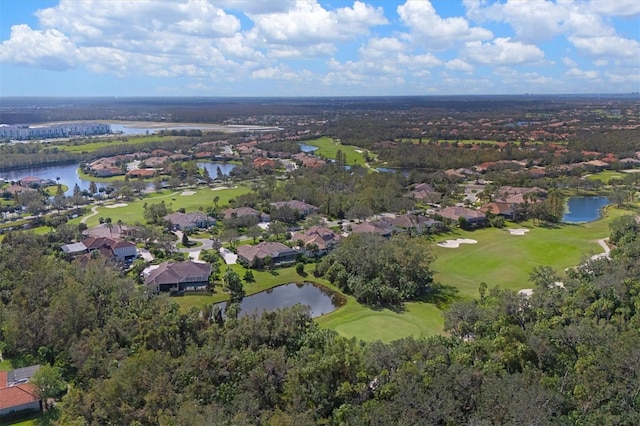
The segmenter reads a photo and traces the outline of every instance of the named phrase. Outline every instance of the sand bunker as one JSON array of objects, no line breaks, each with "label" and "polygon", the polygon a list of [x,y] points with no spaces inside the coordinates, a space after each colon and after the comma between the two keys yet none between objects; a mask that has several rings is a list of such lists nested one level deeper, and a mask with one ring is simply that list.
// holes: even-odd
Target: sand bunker
[{"label": "sand bunker", "polygon": [[194,195],[195,193],[195,191],[184,191],[179,195],[183,196],[187,196]]},{"label": "sand bunker", "polygon": [[215,187],[210,189],[213,191],[217,191],[221,190],[232,189],[232,188],[225,186],[219,186],[221,187]]},{"label": "sand bunker", "polygon": [[511,235],[524,235],[531,230],[524,228],[518,228],[516,229],[508,229]]},{"label": "sand bunker", "polygon": [[472,239],[457,239],[455,240],[447,240],[443,242],[438,243],[439,246],[446,248],[457,248],[462,244],[477,244],[477,241]]},{"label": "sand bunker", "polygon": [[103,207],[107,208],[111,208],[109,209],[116,208],[125,207],[129,205],[126,203],[116,203],[118,204],[107,205]]}]

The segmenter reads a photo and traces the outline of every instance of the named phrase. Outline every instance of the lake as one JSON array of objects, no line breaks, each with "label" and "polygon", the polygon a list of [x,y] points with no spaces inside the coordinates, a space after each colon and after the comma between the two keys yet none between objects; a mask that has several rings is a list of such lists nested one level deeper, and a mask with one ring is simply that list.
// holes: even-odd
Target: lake
[{"label": "lake", "polygon": [[[292,307],[297,304],[305,305],[310,308],[311,316],[315,318],[333,311],[338,307],[342,305],[341,296],[324,287],[310,283],[299,284],[295,283],[291,283],[283,285],[258,293],[243,298],[240,304],[240,308],[239,317],[285,308]],[[224,313],[226,306],[226,302],[220,305]]]},{"label": "lake", "polygon": [[319,149],[319,147],[314,146],[303,143],[299,143],[300,148],[302,152],[308,153],[313,152]]},{"label": "lake", "polygon": [[216,179],[217,175],[217,168],[219,167],[221,171],[223,176],[228,176],[231,171],[236,167],[236,165],[222,162],[198,162],[197,165],[200,168],[206,169],[212,179]]},{"label": "lake", "polygon": [[[71,163],[60,165],[35,167],[9,171],[0,171],[0,177],[12,181],[16,181],[29,176],[33,176],[49,180],[55,181],[68,186],[68,190],[65,195],[72,195],[75,184],[78,184],[81,190],[89,190],[90,181],[81,179],[77,173],[79,163]],[[96,182],[97,188],[106,187],[110,184]]]},{"label": "lake", "polygon": [[581,223],[594,221],[600,218],[602,208],[610,203],[609,198],[602,196],[575,196],[569,198],[567,204],[567,209],[563,217],[563,222],[572,223]]},{"label": "lake", "polygon": [[112,133],[118,133],[126,135],[141,135],[158,133],[162,130],[208,130],[208,127],[187,126],[173,125],[169,125],[165,127],[138,127],[134,124],[117,124],[109,123]]}]

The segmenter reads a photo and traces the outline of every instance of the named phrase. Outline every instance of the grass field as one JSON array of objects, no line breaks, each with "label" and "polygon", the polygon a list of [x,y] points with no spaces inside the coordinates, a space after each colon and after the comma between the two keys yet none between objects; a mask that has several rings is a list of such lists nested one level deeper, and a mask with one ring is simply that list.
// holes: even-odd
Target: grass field
[{"label": "grass field", "polygon": [[[86,222],[87,226],[91,227],[99,224],[99,217],[110,217],[114,223],[120,220],[129,224],[135,224],[136,222],[145,223],[144,216],[144,203],[153,204],[164,201],[172,210],[176,211],[180,208],[184,208],[188,212],[198,211],[199,207],[213,206],[213,197],[219,196],[219,205],[224,206],[228,204],[229,200],[250,191],[249,187],[240,186],[230,189],[213,190],[208,187],[194,189],[195,194],[189,195],[182,195],[183,189],[177,191],[165,190],[158,193],[149,194],[142,199],[137,199],[134,201],[126,202],[127,206],[112,208],[101,206],[97,207],[98,214],[88,218]],[[81,217],[69,222],[74,223],[80,223]]]},{"label": "grass field", "polygon": [[606,170],[601,172],[593,174],[588,175],[586,178],[590,180],[598,180],[606,184],[612,179],[622,179],[627,175],[620,172],[610,170]]},{"label": "grass field", "polygon": [[434,305],[429,303],[415,302],[406,303],[401,311],[393,311],[389,309],[374,309],[360,305],[350,297],[347,305],[333,312],[318,318],[317,322],[323,327],[331,329],[346,337],[357,337],[363,340],[372,341],[379,340],[387,342],[411,336],[416,338],[430,336],[443,333],[444,320],[441,311]]},{"label": "grass field", "polygon": [[[120,145],[143,145],[149,143],[161,141],[170,141],[176,138],[172,136],[166,136],[162,137],[158,135],[152,135],[148,136],[119,136],[114,139],[104,140],[76,145],[70,144],[54,145],[59,150],[75,153],[89,153],[109,146]],[[122,137],[126,137],[126,141],[121,140]]]},{"label": "grass field", "polygon": [[[45,194],[46,192],[49,196],[53,196],[57,195],[58,187],[57,185],[52,185],[54,186],[49,186],[44,188]],[[68,191],[69,187],[67,185],[61,184],[61,189],[63,193],[67,191]]]},{"label": "grass field", "polygon": [[[369,341],[380,340],[386,342],[409,336],[424,337],[442,333],[444,322],[440,311],[435,305],[426,303],[416,302],[407,303],[402,311],[397,312],[387,309],[374,309],[361,305],[352,297],[345,295],[346,304],[335,311],[315,319],[321,327],[332,329],[346,337],[356,337]],[[262,271],[253,271],[256,283],[243,283],[246,295],[254,294],[282,284],[310,281],[321,284],[338,292],[337,288],[324,279],[314,277],[310,274],[306,277],[299,276],[293,267],[276,269],[275,274]],[[187,311],[193,306],[201,307],[207,304],[216,303],[228,300],[228,294],[221,292],[210,295],[187,295],[170,299],[178,304],[183,312]],[[234,265],[230,267],[243,277],[246,270],[242,265]],[[309,271],[314,267],[308,264],[305,269]],[[223,274],[227,266],[222,266]]]},{"label": "grass field", "polygon": [[340,150],[346,154],[346,165],[365,165],[366,163],[364,155],[364,151],[357,147],[349,145],[343,145],[328,137],[322,137],[320,138],[306,141],[302,141],[306,144],[319,147],[320,148],[313,153],[315,154],[330,159],[335,159],[337,151]]},{"label": "grass field", "polygon": [[563,224],[555,228],[545,228],[526,223],[513,225],[514,228],[530,227],[530,232],[522,236],[512,236],[505,230],[490,228],[473,231],[458,231],[454,234],[438,237],[437,241],[459,238],[468,238],[478,240],[477,244],[470,245],[464,244],[455,249],[444,248],[434,245],[433,253],[437,256],[432,268],[436,271],[435,279],[443,284],[458,288],[460,297],[478,297],[478,285],[484,281],[489,287],[496,286],[516,290],[532,287],[528,281],[529,275],[535,266],[545,265],[554,268],[561,276],[566,268],[577,265],[584,257],[603,252],[596,240],[609,236],[608,225],[613,218],[622,214],[635,213],[631,210],[621,210],[609,205],[603,219],[585,224]]}]

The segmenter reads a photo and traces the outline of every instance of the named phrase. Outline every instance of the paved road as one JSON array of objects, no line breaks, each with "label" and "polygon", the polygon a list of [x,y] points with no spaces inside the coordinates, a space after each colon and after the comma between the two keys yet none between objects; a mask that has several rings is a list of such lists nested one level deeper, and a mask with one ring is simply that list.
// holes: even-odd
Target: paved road
[{"label": "paved road", "polygon": [[[188,253],[189,257],[194,260],[198,260],[202,250],[209,250],[213,248],[213,240],[209,239],[205,239],[189,238],[190,241],[202,243],[202,245],[197,247],[185,248],[176,248],[179,252]],[[181,242],[183,233],[182,231],[174,231],[178,238],[177,242]]]}]

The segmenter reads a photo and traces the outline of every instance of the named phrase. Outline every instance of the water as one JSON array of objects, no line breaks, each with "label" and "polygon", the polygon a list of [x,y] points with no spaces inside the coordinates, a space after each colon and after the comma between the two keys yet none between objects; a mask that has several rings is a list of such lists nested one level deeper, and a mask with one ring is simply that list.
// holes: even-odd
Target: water
[{"label": "water", "polygon": [[222,162],[198,162],[197,165],[200,168],[206,169],[213,180],[217,177],[217,168],[219,167],[221,171],[224,176],[228,176],[231,171],[236,167],[236,165]]},{"label": "water", "polygon": [[204,130],[208,127],[189,126],[169,125],[165,127],[139,127],[134,124],[111,124],[110,125],[112,133],[121,133],[125,135],[144,135],[148,133],[151,134],[157,133],[163,130]]},{"label": "water", "polygon": [[409,176],[411,171],[408,169],[399,169],[393,168],[379,167],[375,169],[375,170],[379,172],[386,173],[401,173],[404,177],[408,177]]},{"label": "water", "polygon": [[[308,283],[301,284],[292,283],[283,285],[250,296],[244,297],[240,303],[240,317],[262,312],[291,307],[297,304],[307,305],[310,308],[311,316],[315,318],[333,311],[342,304],[339,295],[323,287]],[[224,310],[226,303],[220,305]]]},{"label": "water", "polygon": [[[75,184],[78,184],[81,190],[89,190],[90,181],[81,179],[77,173],[78,163],[71,163],[62,165],[33,167],[31,168],[16,170],[0,172],[0,177],[12,181],[16,181],[29,176],[33,176],[44,179],[53,181],[68,186],[68,190],[65,195],[72,195]],[[97,188],[110,186],[109,184],[96,182]]]},{"label": "water", "polygon": [[563,222],[572,223],[581,223],[594,221],[600,218],[602,208],[611,203],[607,197],[599,196],[576,196],[568,198],[567,209],[563,217]]},{"label": "water", "polygon": [[303,143],[299,143],[300,148],[302,152],[308,153],[316,151],[319,147],[314,146]]}]

